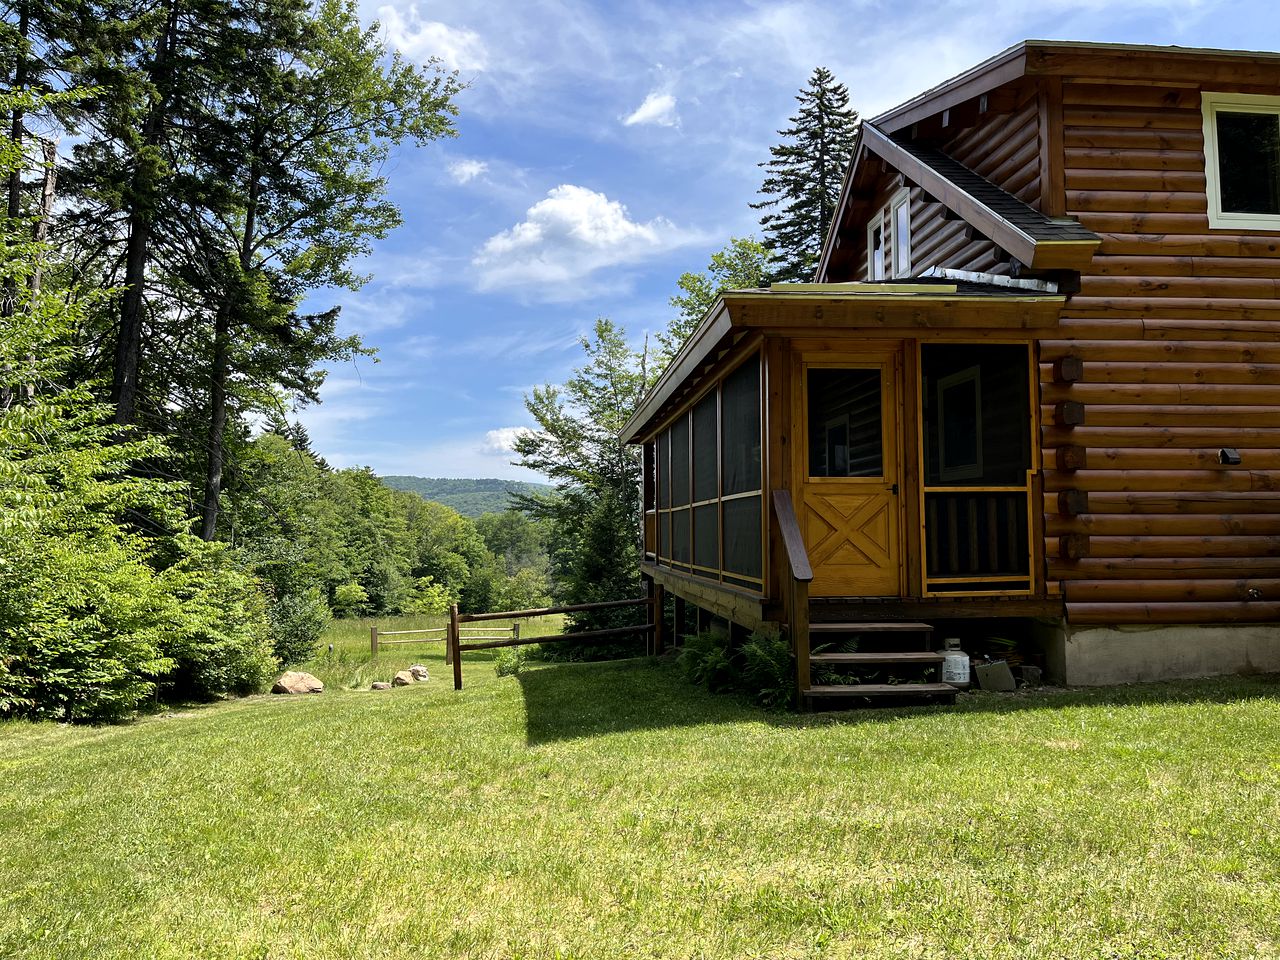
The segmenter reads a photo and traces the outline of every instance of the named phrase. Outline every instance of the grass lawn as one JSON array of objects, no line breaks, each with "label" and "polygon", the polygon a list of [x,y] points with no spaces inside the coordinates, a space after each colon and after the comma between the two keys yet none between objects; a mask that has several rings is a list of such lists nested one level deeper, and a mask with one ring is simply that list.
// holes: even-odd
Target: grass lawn
[{"label": "grass lawn", "polygon": [[[117,728],[0,724],[0,958],[727,957],[1127,957],[1280,957],[1280,686],[1273,676],[1030,695],[963,697],[959,707],[780,717],[690,688],[670,665],[647,661],[539,666],[499,679],[485,654],[466,654],[466,690],[454,693],[436,645],[384,656],[377,670],[367,664],[368,625],[339,624],[331,631],[336,653],[312,665],[330,688],[313,698],[261,697],[170,712]],[[420,660],[433,669],[430,682],[384,693],[351,688]]]}]

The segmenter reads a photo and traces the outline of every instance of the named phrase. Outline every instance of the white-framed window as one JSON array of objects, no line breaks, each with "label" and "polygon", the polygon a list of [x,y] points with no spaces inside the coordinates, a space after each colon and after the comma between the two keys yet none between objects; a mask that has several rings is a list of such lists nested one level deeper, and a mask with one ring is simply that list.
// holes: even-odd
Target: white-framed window
[{"label": "white-framed window", "polygon": [[1280,96],[1204,92],[1202,100],[1209,224],[1211,228],[1280,230]]},{"label": "white-framed window", "polygon": [[893,194],[889,202],[872,216],[867,227],[867,279],[873,282],[888,278],[910,276],[912,267],[911,255],[910,189],[904,187]]},{"label": "white-framed window", "polygon": [[905,188],[896,193],[890,203],[893,245],[893,272],[895,277],[903,277],[910,276],[912,271],[911,254],[911,237],[910,190]]}]

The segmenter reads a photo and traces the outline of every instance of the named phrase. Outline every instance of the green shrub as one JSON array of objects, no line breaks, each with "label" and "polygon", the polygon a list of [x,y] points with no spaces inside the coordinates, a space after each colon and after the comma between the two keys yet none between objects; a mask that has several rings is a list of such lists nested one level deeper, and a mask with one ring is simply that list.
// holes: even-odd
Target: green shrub
[{"label": "green shrub", "polygon": [[757,631],[752,633],[743,647],[743,665],[741,673],[741,683],[745,690],[762,705],[771,709],[782,709],[792,702],[795,692],[795,666],[789,642],[777,631]]},{"label": "green shrub", "polygon": [[519,675],[529,657],[526,647],[509,647],[500,649],[494,661],[496,674],[500,677]]},{"label": "green shrub", "polygon": [[279,666],[272,653],[272,629],[268,620],[266,599],[255,579],[236,564],[232,551],[224,545],[185,537],[178,539],[186,554],[162,574],[163,583],[180,602],[179,613],[169,626],[162,649],[173,662],[173,670],[166,680],[166,688],[175,695],[208,699],[232,693],[245,694],[261,690]]},{"label": "green shrub", "polygon": [[728,632],[713,629],[688,636],[677,657],[677,663],[690,681],[713,692],[738,692],[771,709],[783,708],[793,700],[795,686],[793,661],[788,642],[775,632],[758,631],[752,634],[739,651],[732,650]]},{"label": "green shrub", "polygon": [[339,617],[349,617],[358,616],[369,611],[369,596],[364,587],[357,583],[347,583],[339,585],[335,589],[332,604],[334,613]]},{"label": "green shrub", "polygon": [[331,611],[316,587],[301,593],[289,594],[277,598],[268,606],[268,617],[270,622],[274,657],[283,665],[293,665],[304,662],[315,655],[322,635],[332,620]]}]

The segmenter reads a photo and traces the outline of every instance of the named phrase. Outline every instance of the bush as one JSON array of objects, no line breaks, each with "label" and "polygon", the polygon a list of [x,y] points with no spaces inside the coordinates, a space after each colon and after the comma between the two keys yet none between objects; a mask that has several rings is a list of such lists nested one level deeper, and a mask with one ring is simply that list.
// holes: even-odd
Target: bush
[{"label": "bush", "polygon": [[509,647],[500,650],[494,660],[496,675],[501,677],[518,675],[529,658],[528,648],[520,647]]},{"label": "bush", "polygon": [[739,651],[732,651],[729,634],[721,630],[709,630],[688,636],[677,658],[677,663],[691,682],[705,687],[712,692],[738,691],[770,709],[779,709],[789,705],[794,694],[794,671],[789,644],[776,632],[755,631]]},{"label": "bush", "polygon": [[276,659],[286,666],[301,663],[311,658],[318,648],[321,636],[332,620],[332,614],[317,588],[305,592],[281,596],[269,605],[268,614],[271,628],[273,652]]},{"label": "bush", "polygon": [[335,588],[332,605],[334,613],[339,617],[351,617],[358,616],[368,611],[369,596],[365,589],[359,583],[346,583]]},{"label": "bush", "polygon": [[742,686],[762,705],[771,709],[781,709],[789,706],[795,696],[795,666],[789,643],[778,631],[754,631],[743,646]]},{"label": "bush", "polygon": [[272,629],[268,620],[266,600],[256,580],[236,564],[230,550],[226,546],[185,537],[178,539],[186,554],[161,575],[165,585],[180,602],[178,614],[169,626],[163,649],[175,665],[165,684],[172,694],[207,699],[229,694],[248,694],[262,689],[279,666],[272,653]]},{"label": "bush", "polygon": [[456,589],[437,582],[430,576],[424,576],[416,579],[414,588],[405,607],[405,612],[415,614],[441,615],[447,613],[451,605],[459,602],[459,594]]}]

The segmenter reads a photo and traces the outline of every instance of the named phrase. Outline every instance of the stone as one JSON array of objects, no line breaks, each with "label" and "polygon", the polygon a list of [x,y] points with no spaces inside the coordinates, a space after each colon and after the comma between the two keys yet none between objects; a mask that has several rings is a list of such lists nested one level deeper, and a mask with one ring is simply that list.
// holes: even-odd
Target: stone
[{"label": "stone", "polygon": [[407,670],[402,670],[395,674],[391,682],[393,686],[405,686],[413,684],[415,681],[413,674]]},{"label": "stone", "polygon": [[371,690],[388,690],[392,689],[392,684],[385,682],[380,681],[371,683]]},{"label": "stone", "polygon": [[425,681],[429,680],[429,674],[428,670],[425,666],[418,664],[410,666],[409,671],[417,681]]},{"label": "stone", "polygon": [[324,683],[309,673],[298,671],[287,671],[280,676],[273,686],[271,692],[277,694],[294,694],[321,693],[324,689]]}]

